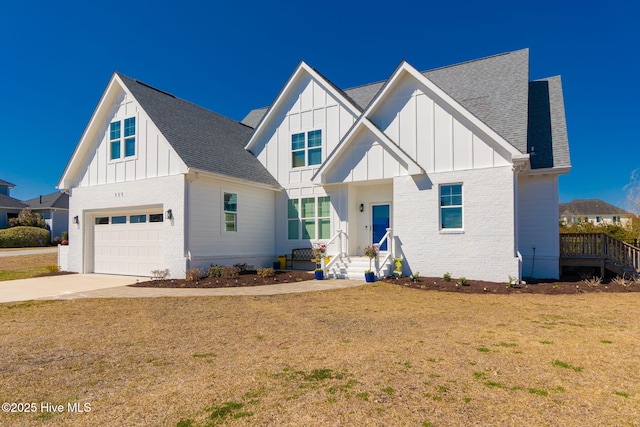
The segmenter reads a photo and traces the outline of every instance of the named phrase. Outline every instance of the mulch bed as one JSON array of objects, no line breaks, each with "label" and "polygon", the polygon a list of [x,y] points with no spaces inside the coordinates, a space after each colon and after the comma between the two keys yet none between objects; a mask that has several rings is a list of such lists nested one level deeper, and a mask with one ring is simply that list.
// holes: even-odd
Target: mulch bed
[{"label": "mulch bed", "polygon": [[466,285],[459,284],[457,279],[452,278],[450,282],[445,282],[442,278],[422,277],[416,282],[410,281],[408,277],[394,277],[382,279],[383,282],[395,284],[415,289],[474,294],[520,294],[524,293],[535,294],[571,294],[597,292],[640,292],[640,282],[627,281],[626,286],[614,283],[610,279],[606,279],[599,285],[589,285],[578,277],[562,277],[561,281],[547,280],[541,280],[536,283],[529,283],[510,286],[506,283],[499,283],[474,280],[468,280]]},{"label": "mulch bed", "polygon": [[264,278],[257,275],[256,271],[249,270],[242,273],[236,278],[227,279],[223,278],[206,277],[195,281],[188,281],[184,279],[155,280],[136,283],[129,286],[136,287],[180,288],[212,288],[243,287],[269,285],[281,283],[292,283],[310,280],[314,280],[313,272],[299,270],[283,271],[276,271],[276,276],[269,278]]},{"label": "mulch bed", "polygon": [[[530,283],[512,286],[502,283],[473,280],[468,280],[466,285],[459,284],[457,279],[453,278],[450,282],[445,282],[442,278],[422,277],[416,282],[411,282],[408,276],[383,278],[382,282],[394,284],[414,289],[464,293],[469,294],[513,294],[524,293],[547,294],[571,294],[593,292],[640,292],[640,283],[627,281],[627,286],[613,283],[610,279],[605,279],[601,285],[590,286],[578,277],[569,276],[563,277],[561,281],[543,280],[536,284]],[[247,271],[242,273],[236,278],[229,279],[204,277],[197,281],[188,281],[184,279],[155,280],[137,283],[129,286],[136,287],[182,288],[214,288],[258,286],[282,283],[292,283],[314,279],[312,272],[296,270],[277,271],[275,277],[263,278],[257,275],[255,271]]]}]

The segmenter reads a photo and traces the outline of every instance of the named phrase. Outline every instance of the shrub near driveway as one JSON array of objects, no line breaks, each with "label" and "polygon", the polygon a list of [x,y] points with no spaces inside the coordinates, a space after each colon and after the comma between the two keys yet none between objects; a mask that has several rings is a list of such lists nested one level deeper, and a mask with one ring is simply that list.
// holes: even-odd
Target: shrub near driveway
[{"label": "shrub near driveway", "polygon": [[19,226],[6,229],[0,231],[0,247],[7,248],[32,247],[40,247],[47,246],[50,241],[50,232],[47,230],[42,228],[26,226]]},{"label": "shrub near driveway", "polygon": [[245,426],[252,425],[411,425],[456,426],[479,425],[635,425],[640,407],[640,380],[635,360],[640,332],[640,294],[520,295],[467,295],[416,290],[388,284],[375,284],[341,290],[261,297],[230,297],[107,299],[0,304],[0,398],[3,402],[24,401],[91,404],[91,413],[0,414],[0,424],[75,426],[115,425],[192,426],[219,425]]}]

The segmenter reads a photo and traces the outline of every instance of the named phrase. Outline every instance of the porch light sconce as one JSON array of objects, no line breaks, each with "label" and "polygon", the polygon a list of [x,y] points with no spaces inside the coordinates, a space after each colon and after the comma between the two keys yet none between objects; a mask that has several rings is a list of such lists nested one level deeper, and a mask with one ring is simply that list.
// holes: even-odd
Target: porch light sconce
[{"label": "porch light sconce", "polygon": [[74,216],[73,219],[73,223],[75,224],[79,224],[79,218],[78,216]]},{"label": "porch light sconce", "polygon": [[364,210],[364,205],[361,203],[359,206],[359,212],[363,212]]},{"label": "porch light sconce", "polygon": [[168,209],[166,212],[166,219],[171,220],[173,219],[172,209]]}]

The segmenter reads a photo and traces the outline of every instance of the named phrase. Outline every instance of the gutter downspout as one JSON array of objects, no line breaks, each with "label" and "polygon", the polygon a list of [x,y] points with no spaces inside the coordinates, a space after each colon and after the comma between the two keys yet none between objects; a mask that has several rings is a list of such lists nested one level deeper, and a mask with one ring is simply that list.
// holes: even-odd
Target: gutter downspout
[{"label": "gutter downspout", "polygon": [[521,173],[525,167],[525,162],[514,162],[513,169],[513,181],[514,179],[513,187],[514,209],[514,257],[518,258],[518,280],[522,281],[522,271],[523,257],[519,250],[519,188],[518,184],[520,171]]}]

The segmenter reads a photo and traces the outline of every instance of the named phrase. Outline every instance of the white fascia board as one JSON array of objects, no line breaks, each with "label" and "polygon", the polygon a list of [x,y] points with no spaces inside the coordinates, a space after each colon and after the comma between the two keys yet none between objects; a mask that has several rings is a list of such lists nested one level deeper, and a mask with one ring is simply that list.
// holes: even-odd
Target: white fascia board
[{"label": "white fascia board", "polygon": [[376,136],[381,144],[387,151],[395,154],[407,164],[407,170],[410,175],[421,175],[425,173],[424,169],[421,167],[407,154],[374,124],[369,119],[363,115],[358,120],[347,133],[343,139],[312,177],[311,181],[316,184],[325,184],[324,174],[336,163],[340,160],[341,154],[351,143],[360,129],[366,128]]},{"label": "white fascia board", "polygon": [[424,169],[419,165],[408,154],[404,152],[401,147],[394,143],[391,139],[366,117],[362,117],[362,122],[371,132],[379,138],[379,142],[390,152],[394,153],[404,161],[407,163],[407,170],[410,175],[421,175],[425,173]]},{"label": "white fascia board", "polygon": [[387,95],[394,83],[402,77],[403,73],[407,73],[424,85],[437,97],[450,106],[473,125],[479,129],[503,148],[511,154],[513,162],[524,155],[522,153],[491,128],[466,109],[462,105],[407,62],[403,61],[364,112],[363,115],[368,116]]},{"label": "white fascia board", "polygon": [[345,97],[341,92],[337,90],[333,84],[323,77],[307,64],[303,60],[301,62],[276,97],[258,125],[245,147],[249,152],[264,129],[271,120],[274,113],[283,102],[286,97],[290,95],[292,88],[301,76],[308,74],[315,80],[323,84],[327,91],[336,97],[349,111],[354,117],[358,117],[361,113],[358,107]]},{"label": "white fascia board", "polygon": [[526,175],[532,176],[541,175],[555,174],[560,175],[564,175],[569,173],[571,169],[571,166],[564,167],[555,167],[549,168],[531,169],[526,171]]},{"label": "white fascia board", "polygon": [[62,191],[68,191],[74,174],[77,173],[77,169],[78,165],[81,161],[82,156],[86,153],[86,141],[98,118],[98,117],[103,110],[103,106],[107,99],[112,93],[114,89],[114,85],[117,81],[121,88],[124,88],[124,85],[118,77],[116,73],[114,73],[111,78],[100,99],[78,143],[75,148],[73,153],[62,175],[56,188]]},{"label": "white fascia board", "polygon": [[196,180],[201,177],[205,177],[232,183],[241,184],[274,191],[282,191],[285,189],[280,186],[274,186],[266,184],[263,184],[248,180],[246,180],[212,172],[193,168],[189,168],[185,174],[188,181],[192,182]]},{"label": "white fascia board", "polygon": [[[116,83],[119,87],[119,89],[126,93],[128,97],[135,100],[141,111],[145,111],[143,107],[116,73],[114,73],[90,119],[70,160],[56,188],[62,191],[67,191],[69,190],[75,174],[78,173],[78,169],[82,163],[82,159],[91,143],[88,142],[98,119],[102,119],[109,110],[104,108],[104,104],[116,96],[114,92],[118,90]],[[163,134],[168,143],[170,149],[182,163],[182,169],[187,169],[187,166],[168,140]],[[160,134],[162,134],[161,129],[157,129]]]}]

